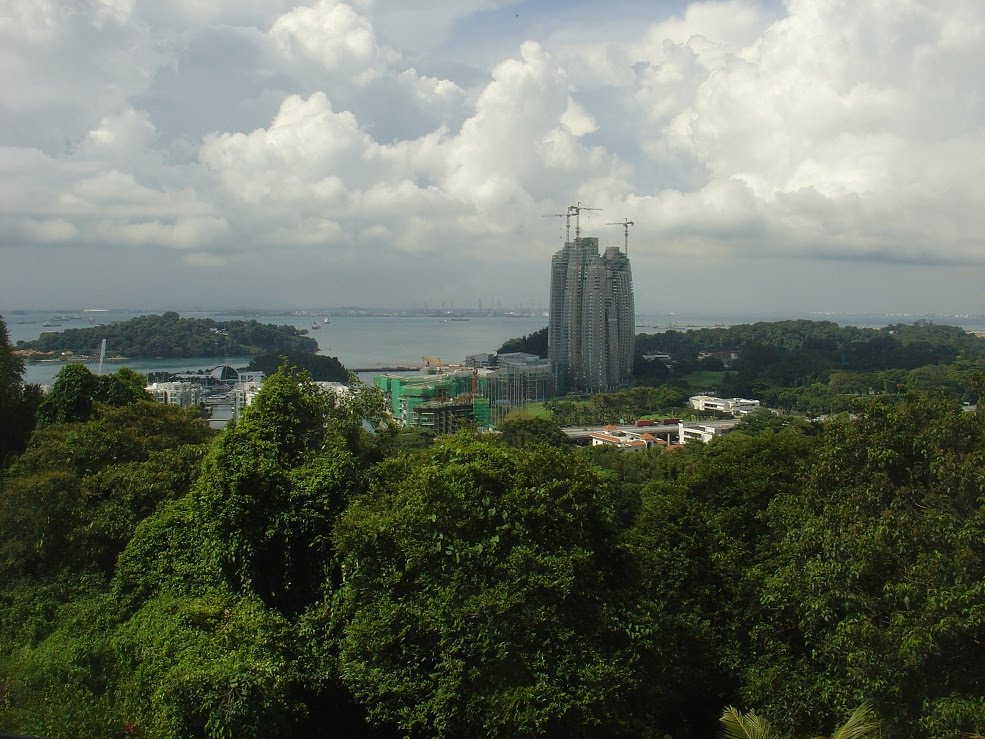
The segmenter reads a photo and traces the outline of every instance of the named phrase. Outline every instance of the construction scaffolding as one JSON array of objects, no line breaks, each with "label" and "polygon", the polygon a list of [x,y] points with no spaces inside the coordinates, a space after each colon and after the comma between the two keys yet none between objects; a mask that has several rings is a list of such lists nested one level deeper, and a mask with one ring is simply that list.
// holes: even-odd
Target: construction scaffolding
[{"label": "construction scaffolding", "polygon": [[558,383],[557,368],[551,361],[532,354],[512,353],[497,356],[499,366],[495,369],[463,368],[425,375],[378,374],[373,380],[388,398],[393,416],[405,426],[418,426],[442,433],[461,426],[467,420],[481,429],[498,425],[511,410],[525,408],[529,403],[542,402],[556,395]]}]

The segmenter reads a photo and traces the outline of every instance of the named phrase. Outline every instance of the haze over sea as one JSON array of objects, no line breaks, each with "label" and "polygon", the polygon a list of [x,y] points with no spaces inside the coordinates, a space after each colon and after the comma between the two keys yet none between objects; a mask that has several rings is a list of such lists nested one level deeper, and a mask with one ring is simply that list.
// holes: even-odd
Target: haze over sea
[{"label": "haze over sea", "polygon": [[[367,309],[367,315],[329,310],[312,310],[301,316],[290,312],[256,311],[211,311],[174,309],[184,318],[211,318],[215,320],[250,320],[309,329],[309,334],[319,342],[319,354],[335,356],[349,369],[419,365],[423,356],[438,357],[450,362],[459,362],[468,354],[496,351],[507,339],[528,334],[547,326],[547,316],[540,313],[511,315],[469,315],[466,321],[458,311],[441,315],[407,315]],[[708,314],[676,313],[637,314],[637,333],[657,333],[673,328],[680,330],[770,321],[803,319],[832,321],[838,324],[877,328],[896,323],[912,323],[918,320],[960,326],[968,330],[985,331],[985,315],[869,314],[798,313],[782,314]],[[108,310],[97,314],[63,309],[2,312],[12,343],[36,339],[42,332],[84,328],[164,311]],[[240,367],[250,362],[248,357],[200,357],[181,359],[134,359],[106,364],[108,371],[127,366],[139,372],[197,370],[225,363]],[[49,384],[63,365],[28,364],[25,373],[25,382]],[[46,321],[62,325],[49,328],[41,326]],[[363,379],[369,379],[373,373],[362,373]],[[323,316],[330,317],[330,323],[323,323]]]}]

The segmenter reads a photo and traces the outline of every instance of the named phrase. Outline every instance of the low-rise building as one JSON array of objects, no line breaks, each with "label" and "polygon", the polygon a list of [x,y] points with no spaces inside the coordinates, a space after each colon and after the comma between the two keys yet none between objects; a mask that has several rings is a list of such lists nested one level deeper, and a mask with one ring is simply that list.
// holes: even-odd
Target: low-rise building
[{"label": "low-rise building", "polygon": [[639,451],[651,448],[656,445],[666,446],[666,442],[663,443],[649,432],[637,432],[617,428],[610,424],[601,430],[589,434],[592,446],[611,446],[628,451]]},{"label": "low-rise building", "polygon": [[331,381],[315,381],[313,384],[323,390],[344,398],[352,397],[352,389],[344,383]]},{"label": "low-rise building", "polygon": [[254,399],[261,389],[261,382],[236,383],[231,389],[229,393],[229,398],[232,408],[233,418],[238,419],[243,411]]},{"label": "low-rise building", "polygon": [[696,441],[707,443],[715,437],[729,432],[737,425],[738,421],[729,420],[704,423],[696,422],[679,422],[678,427],[678,441],[681,445]]},{"label": "low-rise building", "polygon": [[759,408],[761,404],[759,400],[736,398],[725,399],[706,395],[696,395],[689,398],[690,405],[694,410],[715,411],[737,415],[744,415]]},{"label": "low-rise building", "polygon": [[199,384],[191,382],[162,382],[149,384],[146,389],[156,402],[185,408],[198,407],[202,400],[201,388]]}]

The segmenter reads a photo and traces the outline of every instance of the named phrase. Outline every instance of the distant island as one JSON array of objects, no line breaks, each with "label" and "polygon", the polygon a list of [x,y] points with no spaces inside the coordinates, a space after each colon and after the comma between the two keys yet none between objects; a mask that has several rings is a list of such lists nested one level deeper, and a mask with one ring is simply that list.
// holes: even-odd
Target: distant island
[{"label": "distant island", "polygon": [[130,358],[192,358],[197,357],[259,355],[271,353],[301,353],[314,354],[318,349],[318,341],[306,335],[306,330],[287,325],[277,325],[241,320],[217,321],[206,318],[181,318],[178,313],[171,311],[158,315],[145,315],[112,324],[45,333],[33,341],[19,341],[16,347],[23,352],[32,351],[40,354],[65,353],[81,356],[91,356],[97,353],[102,340],[106,338],[110,356],[122,356]]}]

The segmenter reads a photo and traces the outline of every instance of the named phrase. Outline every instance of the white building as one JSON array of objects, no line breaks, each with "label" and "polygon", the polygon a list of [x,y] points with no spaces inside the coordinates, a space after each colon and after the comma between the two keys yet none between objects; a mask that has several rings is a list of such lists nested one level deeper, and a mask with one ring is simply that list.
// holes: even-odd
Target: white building
[{"label": "white building", "polygon": [[739,422],[734,420],[723,420],[705,423],[683,422],[678,423],[678,442],[683,445],[693,441],[709,442],[715,437],[731,431]]},{"label": "white building", "polygon": [[717,411],[734,415],[745,415],[754,411],[760,407],[760,400],[737,398],[725,399],[706,395],[696,395],[689,398],[690,405],[694,410]]},{"label": "white building", "polygon": [[325,391],[336,394],[342,398],[347,398],[352,396],[352,389],[344,383],[339,382],[321,381],[315,381],[313,384]]},{"label": "white building", "polygon": [[146,389],[156,402],[185,408],[198,407],[201,401],[201,386],[196,383],[188,382],[163,382],[149,384]]},{"label": "white building", "polygon": [[259,392],[261,388],[261,382],[242,382],[234,385],[229,393],[229,398],[232,406],[233,418],[238,419],[244,408],[250,404]]},{"label": "white building", "polygon": [[637,432],[618,429],[610,424],[600,431],[590,433],[591,446],[612,446],[629,451],[639,451],[651,448],[658,440],[648,432]]}]

